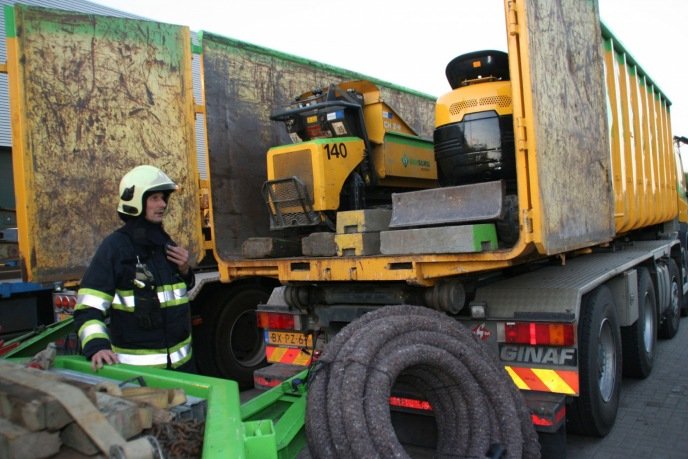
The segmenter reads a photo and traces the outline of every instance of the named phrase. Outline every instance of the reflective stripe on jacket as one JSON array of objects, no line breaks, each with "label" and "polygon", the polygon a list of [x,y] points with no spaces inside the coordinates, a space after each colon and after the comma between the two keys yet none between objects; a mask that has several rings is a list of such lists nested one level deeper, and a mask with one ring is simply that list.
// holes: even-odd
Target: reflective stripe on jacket
[{"label": "reflective stripe on jacket", "polygon": [[160,349],[156,350],[148,349],[144,350],[136,349],[129,349],[113,346],[113,350],[116,354],[119,362],[134,365],[157,367],[163,368],[167,366],[169,357],[169,362],[172,368],[176,368],[187,362],[191,357],[191,340],[189,336],[187,340],[169,349]]}]

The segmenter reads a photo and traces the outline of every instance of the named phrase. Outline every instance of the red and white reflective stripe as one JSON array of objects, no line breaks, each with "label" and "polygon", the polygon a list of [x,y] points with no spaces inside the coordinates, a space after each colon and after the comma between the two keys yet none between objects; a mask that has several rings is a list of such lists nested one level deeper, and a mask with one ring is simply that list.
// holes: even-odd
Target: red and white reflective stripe
[{"label": "red and white reflective stripe", "polygon": [[579,395],[579,376],[577,370],[559,370],[536,368],[505,366],[505,368],[516,385],[519,389],[558,393],[569,395]]}]

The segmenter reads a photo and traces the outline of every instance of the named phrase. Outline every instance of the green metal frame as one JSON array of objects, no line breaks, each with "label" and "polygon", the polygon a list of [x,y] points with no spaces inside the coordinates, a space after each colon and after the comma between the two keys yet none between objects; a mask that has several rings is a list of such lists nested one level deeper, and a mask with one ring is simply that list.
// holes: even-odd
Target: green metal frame
[{"label": "green metal frame", "polygon": [[[296,457],[301,450],[306,446],[306,440],[304,428],[305,422],[305,411],[307,399],[305,382],[307,375],[306,369],[277,386],[243,404],[240,409],[241,417],[247,425],[261,427],[266,418],[274,420],[274,436],[275,448],[280,458],[287,458]],[[253,452],[254,443],[257,448],[262,448],[263,441],[258,434],[249,440]],[[276,457],[268,455],[269,451],[260,449],[255,457]]]},{"label": "green metal frame", "polygon": [[70,318],[32,331],[12,339],[4,343],[5,348],[15,343],[19,344],[1,357],[8,358],[12,358],[31,357],[45,348],[47,344],[63,337],[74,331],[74,326],[73,319]]}]

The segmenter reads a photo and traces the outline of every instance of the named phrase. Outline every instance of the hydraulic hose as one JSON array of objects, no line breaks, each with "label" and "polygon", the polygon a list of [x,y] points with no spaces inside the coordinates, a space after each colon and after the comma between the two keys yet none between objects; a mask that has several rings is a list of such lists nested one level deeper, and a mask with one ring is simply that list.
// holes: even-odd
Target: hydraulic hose
[{"label": "hydraulic hose", "polygon": [[309,375],[306,429],[310,453],[313,457],[330,458],[409,457],[396,435],[392,424],[389,401],[395,381],[401,382],[413,388],[430,402],[437,427],[437,457],[485,457],[502,450],[494,457],[535,458],[540,456],[539,444],[522,396],[505,371],[483,345],[464,326],[442,313],[422,307],[404,305],[385,307],[366,314],[342,329],[328,345],[324,353],[314,365]]}]

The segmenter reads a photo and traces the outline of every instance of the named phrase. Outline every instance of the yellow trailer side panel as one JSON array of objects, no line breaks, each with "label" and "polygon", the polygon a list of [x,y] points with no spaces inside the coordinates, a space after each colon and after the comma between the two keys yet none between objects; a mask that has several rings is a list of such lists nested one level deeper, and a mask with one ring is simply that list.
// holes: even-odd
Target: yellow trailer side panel
[{"label": "yellow trailer side panel", "polygon": [[29,7],[17,4],[13,15],[9,13],[8,54],[13,136],[13,153],[20,250],[28,281],[79,280],[101,240],[121,223],[116,214],[119,180],[132,167],[146,162],[162,168],[182,189],[171,198],[170,213],[165,222],[166,229],[181,244],[189,247],[195,259],[202,255],[192,93],[190,35],[187,27]]},{"label": "yellow trailer side panel", "polygon": [[554,254],[609,241],[614,235],[613,209],[614,205],[611,175],[604,80],[601,50],[601,35],[597,3],[593,1],[552,2],[548,0],[505,1],[510,34],[509,43],[510,70],[514,94],[514,103],[520,209],[531,208],[533,234],[529,236],[543,254]]},{"label": "yellow trailer side panel", "polygon": [[671,138],[670,116],[669,109],[670,103],[658,88],[609,30],[603,27],[603,45],[609,112],[613,178],[615,197],[615,224],[617,233],[623,233],[642,227],[674,219],[678,213],[676,168],[673,157],[674,153]]},{"label": "yellow trailer side panel", "polygon": [[545,0],[506,1],[509,35],[509,50],[514,100],[520,209],[529,209],[525,215],[533,224],[529,235],[529,222],[523,226],[525,239],[534,242],[540,253],[549,255],[607,242],[616,235],[672,220],[678,216],[676,165],[671,140],[669,101],[607,28],[600,24],[597,1],[553,2]]}]

